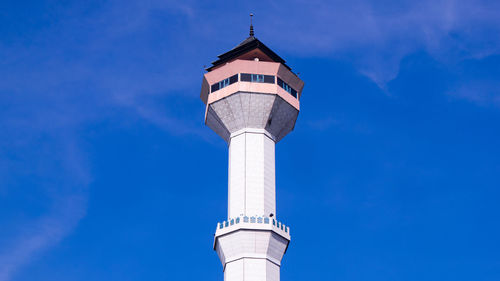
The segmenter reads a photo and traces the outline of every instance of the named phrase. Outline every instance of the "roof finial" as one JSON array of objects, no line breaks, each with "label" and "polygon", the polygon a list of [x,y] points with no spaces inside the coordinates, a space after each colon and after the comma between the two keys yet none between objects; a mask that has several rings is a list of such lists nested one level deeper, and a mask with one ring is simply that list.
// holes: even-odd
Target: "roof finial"
[{"label": "roof finial", "polygon": [[250,24],[251,22],[250,27],[250,34],[249,32],[250,37],[254,37],[254,31],[252,21],[253,13],[250,13]]}]

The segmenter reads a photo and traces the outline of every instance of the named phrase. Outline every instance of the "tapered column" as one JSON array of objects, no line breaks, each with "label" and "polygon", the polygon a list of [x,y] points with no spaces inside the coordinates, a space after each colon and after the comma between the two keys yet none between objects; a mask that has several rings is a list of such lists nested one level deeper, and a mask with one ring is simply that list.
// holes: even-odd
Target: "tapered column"
[{"label": "tapered column", "polygon": [[224,280],[227,281],[280,281],[280,267],[266,259],[247,258],[243,258],[236,261],[227,264],[224,273]]},{"label": "tapered column", "polygon": [[231,135],[229,144],[228,199],[228,218],[240,216],[258,216],[267,217],[271,214],[276,215],[275,188],[275,143],[271,138],[271,136],[262,129],[245,129]]}]

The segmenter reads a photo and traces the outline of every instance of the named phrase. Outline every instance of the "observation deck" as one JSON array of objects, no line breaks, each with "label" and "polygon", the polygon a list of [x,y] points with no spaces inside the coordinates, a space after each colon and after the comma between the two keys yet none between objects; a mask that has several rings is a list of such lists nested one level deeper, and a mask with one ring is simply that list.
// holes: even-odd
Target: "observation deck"
[{"label": "observation deck", "polygon": [[295,74],[281,63],[270,61],[261,61],[258,57],[253,60],[236,59],[205,74],[203,79],[200,97],[206,105],[205,116],[205,123],[228,143],[232,133],[245,128],[255,128],[264,129],[272,135],[276,143],[293,130],[300,108],[300,102],[301,94],[304,84]]}]

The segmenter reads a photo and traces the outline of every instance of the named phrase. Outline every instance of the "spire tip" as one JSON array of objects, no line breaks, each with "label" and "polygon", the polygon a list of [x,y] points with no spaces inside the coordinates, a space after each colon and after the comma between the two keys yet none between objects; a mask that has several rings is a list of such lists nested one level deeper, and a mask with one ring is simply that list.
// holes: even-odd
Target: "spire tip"
[{"label": "spire tip", "polygon": [[250,31],[249,33],[250,37],[254,37],[254,31],[252,22],[253,14],[254,13],[250,13]]}]

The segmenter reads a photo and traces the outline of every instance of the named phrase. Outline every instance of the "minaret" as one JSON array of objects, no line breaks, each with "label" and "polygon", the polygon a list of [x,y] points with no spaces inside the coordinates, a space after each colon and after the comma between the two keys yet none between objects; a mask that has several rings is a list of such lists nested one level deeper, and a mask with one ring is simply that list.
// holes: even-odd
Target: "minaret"
[{"label": "minaret", "polygon": [[276,209],[275,182],[275,144],[293,130],[299,111],[299,101],[304,83],[291,70],[282,59],[254,36],[253,26],[250,25],[250,36],[234,48],[218,57],[207,70],[203,78],[201,93],[201,98],[206,105],[205,123],[229,144],[228,192],[228,211],[227,220],[217,224],[214,241],[214,247],[222,263],[225,281],[279,281],[281,261],[290,241],[290,228],[279,221]]}]

